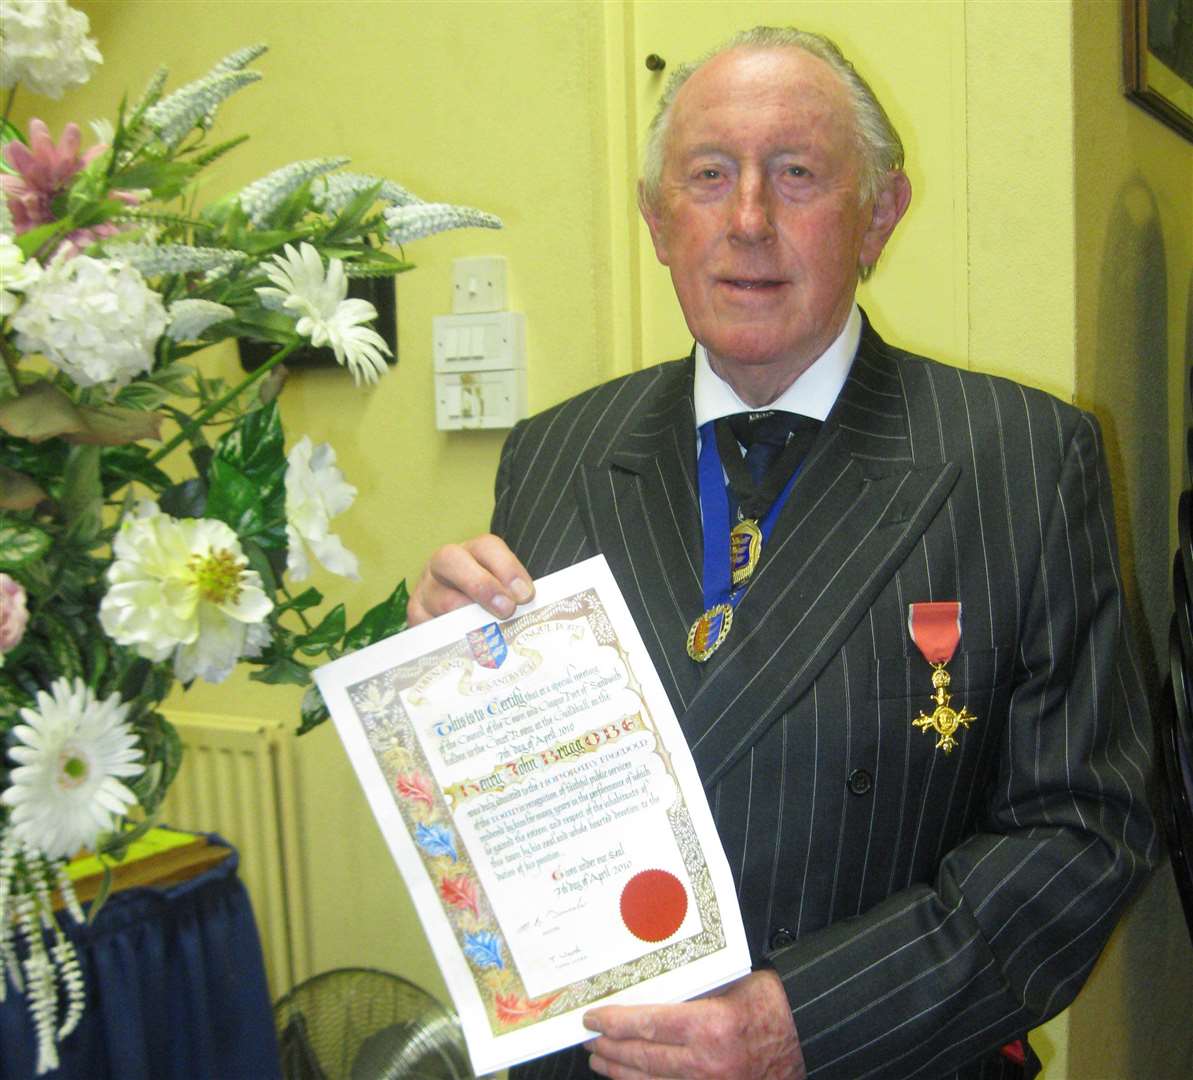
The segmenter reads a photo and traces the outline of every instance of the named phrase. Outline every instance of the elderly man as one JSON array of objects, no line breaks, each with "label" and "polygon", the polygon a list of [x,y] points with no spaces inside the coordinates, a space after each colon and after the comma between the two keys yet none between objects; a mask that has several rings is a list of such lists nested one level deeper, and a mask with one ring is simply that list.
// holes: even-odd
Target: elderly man
[{"label": "elderly man", "polygon": [[872,268],[911,200],[898,137],[870,89],[831,43],[815,34],[763,29],[741,35],[671,81],[652,129],[639,201],[660,261],[668,266],[695,345],[693,355],[598,387],[514,428],[501,458],[492,534],[435,553],[410,599],[414,622],[475,600],[502,618],[531,596],[534,578],[603,551],[624,593],[690,742],[735,879],[756,969],[723,992],[680,1005],[592,1008],[586,1048],[528,1065],[518,1076],[703,1077],[980,1077],[1033,1075],[1039,1068],[1024,1033],[1071,1002],[1156,849],[1144,795],[1150,727],[1122,613],[1110,494],[1095,421],[1036,390],[915,357],[884,344],[854,305],[855,283]]}]

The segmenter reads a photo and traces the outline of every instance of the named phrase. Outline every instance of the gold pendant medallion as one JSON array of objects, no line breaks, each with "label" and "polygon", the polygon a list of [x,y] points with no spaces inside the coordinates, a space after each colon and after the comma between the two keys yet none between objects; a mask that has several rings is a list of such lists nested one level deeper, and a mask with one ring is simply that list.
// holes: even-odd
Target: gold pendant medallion
[{"label": "gold pendant medallion", "polygon": [[977,717],[971,713],[963,706],[960,711],[954,710],[949,703],[951,699],[948,689],[951,680],[943,662],[933,663],[932,683],[935,689],[931,697],[936,706],[930,715],[921,711],[918,718],[913,721],[913,725],[923,730],[930,728],[939,735],[935,748],[943,750],[947,755],[958,745],[955,736],[960,727],[967,728]]},{"label": "gold pendant medallion", "polygon": [[691,626],[687,639],[687,653],[692,660],[703,663],[714,653],[728,635],[733,620],[733,607],[725,602],[713,606],[702,614]]},{"label": "gold pendant medallion", "polygon": [[735,524],[730,532],[730,557],[732,586],[737,587],[749,580],[759,560],[762,547],[762,534],[756,520],[747,518]]}]

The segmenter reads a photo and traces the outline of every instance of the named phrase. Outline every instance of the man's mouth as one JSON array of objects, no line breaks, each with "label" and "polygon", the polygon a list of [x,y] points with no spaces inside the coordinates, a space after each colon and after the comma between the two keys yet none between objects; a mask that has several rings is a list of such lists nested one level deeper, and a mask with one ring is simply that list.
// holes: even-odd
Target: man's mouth
[{"label": "man's mouth", "polygon": [[780,279],[745,279],[723,278],[722,283],[731,287],[748,290],[758,290],[778,288],[786,283]]}]

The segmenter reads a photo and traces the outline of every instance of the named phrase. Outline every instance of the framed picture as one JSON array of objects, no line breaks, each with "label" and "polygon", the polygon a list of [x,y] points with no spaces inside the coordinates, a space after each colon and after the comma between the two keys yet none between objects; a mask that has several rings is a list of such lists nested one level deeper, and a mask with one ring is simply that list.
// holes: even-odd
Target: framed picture
[{"label": "framed picture", "polygon": [[1193,0],[1124,0],[1124,66],[1127,96],[1193,142]]}]

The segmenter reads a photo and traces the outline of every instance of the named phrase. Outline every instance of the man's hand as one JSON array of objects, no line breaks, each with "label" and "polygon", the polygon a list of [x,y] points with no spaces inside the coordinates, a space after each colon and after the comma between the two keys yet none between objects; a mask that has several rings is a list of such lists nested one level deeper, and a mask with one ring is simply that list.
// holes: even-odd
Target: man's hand
[{"label": "man's hand", "polygon": [[681,1004],[643,1007],[607,1006],[594,1009],[584,1016],[584,1024],[602,1035],[585,1046],[591,1052],[590,1065],[596,1073],[618,1080],[717,1078],[721,1080],[802,1080],[807,1075],[787,997],[778,975],[767,970],[754,972],[712,995]]},{"label": "man's hand", "polygon": [[509,618],[517,605],[528,601],[535,595],[530,576],[502,539],[491,533],[457,544],[447,545],[437,550],[424,568],[408,602],[407,611],[408,624],[413,626],[472,602],[478,603],[498,618]]}]

